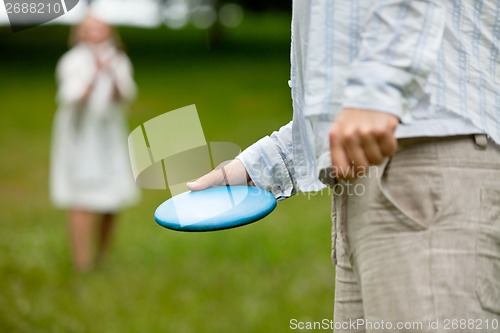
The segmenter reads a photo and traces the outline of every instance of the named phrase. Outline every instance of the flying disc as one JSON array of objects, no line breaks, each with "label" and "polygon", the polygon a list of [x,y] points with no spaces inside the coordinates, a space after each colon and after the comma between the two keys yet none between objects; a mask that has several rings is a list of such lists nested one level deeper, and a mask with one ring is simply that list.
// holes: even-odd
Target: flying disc
[{"label": "flying disc", "polygon": [[177,195],[169,199],[160,205],[156,210],[154,216],[157,223],[166,228],[179,231],[193,231],[197,232],[206,231],[212,231],[233,228],[249,224],[259,220],[263,218],[273,211],[276,206],[276,198],[269,192],[260,188],[248,186],[220,186],[198,191],[188,191]]}]

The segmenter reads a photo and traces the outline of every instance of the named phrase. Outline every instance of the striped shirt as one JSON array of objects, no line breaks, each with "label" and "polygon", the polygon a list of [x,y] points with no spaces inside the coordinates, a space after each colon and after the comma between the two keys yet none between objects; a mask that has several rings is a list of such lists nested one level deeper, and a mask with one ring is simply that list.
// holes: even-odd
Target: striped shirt
[{"label": "striped shirt", "polygon": [[[396,131],[397,137],[450,136],[477,133],[485,133],[500,145],[500,0],[382,0],[378,1],[346,0],[293,0],[291,64],[291,83],[293,103],[293,121],[280,130],[252,145],[238,157],[246,166],[250,176],[258,186],[271,190],[278,198],[290,196],[295,191],[315,191],[323,187],[318,178],[319,171],[330,165],[328,134],[332,122],[343,107],[367,109],[390,113],[402,120]],[[272,171],[261,175],[263,169]]]}]

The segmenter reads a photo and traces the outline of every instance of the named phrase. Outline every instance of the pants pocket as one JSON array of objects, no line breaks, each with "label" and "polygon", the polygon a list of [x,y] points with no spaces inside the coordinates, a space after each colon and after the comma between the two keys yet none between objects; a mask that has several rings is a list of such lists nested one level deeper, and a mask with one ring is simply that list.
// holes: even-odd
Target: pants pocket
[{"label": "pants pocket", "polygon": [[383,198],[394,209],[404,222],[414,229],[427,229],[431,223],[437,216],[442,205],[443,176],[440,169],[424,162],[417,160],[412,161],[412,156],[400,156],[396,155],[387,164],[383,169],[379,185]]},{"label": "pants pocket", "polygon": [[476,293],[480,301],[483,308],[496,314],[500,314],[500,191],[496,190],[482,188],[480,197],[481,203],[481,216],[480,223],[477,235],[476,252]]}]

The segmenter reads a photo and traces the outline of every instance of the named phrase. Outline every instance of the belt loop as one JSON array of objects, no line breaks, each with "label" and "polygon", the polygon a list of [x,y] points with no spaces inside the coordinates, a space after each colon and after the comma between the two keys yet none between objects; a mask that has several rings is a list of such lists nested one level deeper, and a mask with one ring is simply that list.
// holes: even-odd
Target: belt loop
[{"label": "belt loop", "polygon": [[485,150],[488,142],[487,137],[485,134],[475,134],[474,137],[475,144],[477,149],[481,150]]}]

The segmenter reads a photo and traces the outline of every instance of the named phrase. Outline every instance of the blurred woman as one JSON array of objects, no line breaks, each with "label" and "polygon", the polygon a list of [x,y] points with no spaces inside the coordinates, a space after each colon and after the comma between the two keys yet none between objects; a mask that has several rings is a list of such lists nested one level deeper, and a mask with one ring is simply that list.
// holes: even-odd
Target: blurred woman
[{"label": "blurred woman", "polygon": [[[126,106],[135,96],[136,90],[132,75],[132,67],[128,58],[118,45],[117,36],[112,27],[95,17],[89,15],[74,29],[72,38],[74,45],[59,61],[56,72],[59,87],[57,97],[59,108],[54,119],[51,168],[51,194],[53,202],[57,207],[69,209],[69,232],[75,267],[84,272],[103,260],[106,254],[114,227],[116,214],[123,208],[136,202],[138,198],[138,191],[133,181],[127,149]],[[94,261],[92,241],[94,230],[96,234],[96,250]]]}]

